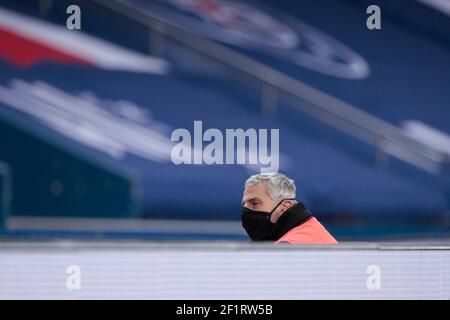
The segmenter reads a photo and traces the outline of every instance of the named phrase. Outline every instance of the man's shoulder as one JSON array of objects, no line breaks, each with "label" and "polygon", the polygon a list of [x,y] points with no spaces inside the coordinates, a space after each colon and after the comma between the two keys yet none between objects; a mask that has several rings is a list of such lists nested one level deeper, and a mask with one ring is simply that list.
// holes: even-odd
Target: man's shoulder
[{"label": "man's shoulder", "polygon": [[279,239],[276,243],[287,242],[293,244],[336,244],[337,242],[334,238],[316,218],[314,216],[304,223],[292,229]]}]

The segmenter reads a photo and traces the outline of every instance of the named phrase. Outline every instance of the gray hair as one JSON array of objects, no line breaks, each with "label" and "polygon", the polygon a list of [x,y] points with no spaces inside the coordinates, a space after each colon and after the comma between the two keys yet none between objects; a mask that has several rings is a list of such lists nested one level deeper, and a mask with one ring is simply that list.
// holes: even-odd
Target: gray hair
[{"label": "gray hair", "polygon": [[262,182],[266,183],[268,195],[270,196],[273,201],[277,203],[284,199],[296,197],[296,188],[294,180],[290,179],[286,176],[280,173],[276,172],[268,173],[257,174],[252,176],[247,179],[245,183],[245,187],[257,184]]}]

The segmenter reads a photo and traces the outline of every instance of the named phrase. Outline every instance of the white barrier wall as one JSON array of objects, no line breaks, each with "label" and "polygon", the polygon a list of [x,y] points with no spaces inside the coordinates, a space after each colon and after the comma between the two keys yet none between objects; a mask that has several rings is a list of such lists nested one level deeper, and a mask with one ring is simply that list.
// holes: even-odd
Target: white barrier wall
[{"label": "white barrier wall", "polygon": [[43,242],[39,243],[0,243],[0,298],[7,299],[271,299],[450,299],[450,246],[438,245],[433,246],[345,244],[334,246],[290,246],[256,245],[237,243],[124,243]]}]

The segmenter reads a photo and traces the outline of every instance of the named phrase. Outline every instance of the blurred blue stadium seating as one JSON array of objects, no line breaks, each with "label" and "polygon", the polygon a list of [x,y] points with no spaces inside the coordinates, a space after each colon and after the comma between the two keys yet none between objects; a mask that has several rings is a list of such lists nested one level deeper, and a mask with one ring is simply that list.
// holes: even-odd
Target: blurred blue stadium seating
[{"label": "blurred blue stadium seating", "polygon": [[[275,114],[262,114],[260,96],[243,82],[233,79],[212,60],[180,47],[177,41],[166,39],[164,57],[170,64],[169,72],[155,73],[109,70],[91,65],[66,64],[48,60],[24,68],[0,57],[0,159],[11,167],[14,185],[11,216],[139,217],[165,219],[239,220],[244,179],[258,171],[245,166],[174,165],[167,154],[171,131],[177,128],[192,129],[194,120],[202,120],[205,128],[280,128],[280,171],[293,178],[298,186],[298,197],[317,215],[332,226],[348,225],[347,234],[352,234],[365,223],[388,228],[392,224],[400,230],[410,223],[416,232],[419,226],[429,224],[448,230],[444,223],[450,214],[450,189],[447,176],[433,174],[391,157],[389,166],[380,166],[375,163],[376,150],[364,142],[326,125],[280,101]],[[448,25],[449,18],[433,10],[429,20],[416,12],[426,7],[418,3],[400,8],[388,1],[375,1],[387,7],[381,32],[370,32],[365,27],[367,1],[334,0],[298,1],[263,0],[261,4],[245,2],[279,16],[286,15],[302,21],[344,44],[364,59],[369,69],[354,77],[337,76],[309,68],[254,49],[220,41],[225,46],[360,109],[401,129],[404,121],[418,120],[445,134],[450,135],[450,38],[434,23],[439,20]],[[77,1],[83,12],[83,32],[141,53],[152,50],[148,32],[142,25],[104,7],[96,1]],[[43,13],[38,1],[1,1],[0,7],[62,25],[66,20],[65,7],[75,1],[59,1]],[[132,0],[143,11],[166,6],[157,1],[149,2]],[[33,110],[46,103],[53,106],[39,116]],[[51,120],[67,122],[67,126],[57,127]],[[308,41],[307,32],[301,40]]]}]

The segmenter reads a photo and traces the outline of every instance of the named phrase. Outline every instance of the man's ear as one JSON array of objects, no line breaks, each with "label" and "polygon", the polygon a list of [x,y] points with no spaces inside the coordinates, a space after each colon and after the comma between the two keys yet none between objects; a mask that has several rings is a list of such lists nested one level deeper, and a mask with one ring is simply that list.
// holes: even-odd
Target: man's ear
[{"label": "man's ear", "polygon": [[293,206],[294,204],[292,200],[286,200],[280,205],[281,209],[279,212],[280,217],[286,210],[287,210]]},{"label": "man's ear", "polygon": [[271,217],[271,220],[272,222],[276,222],[284,213],[284,212],[290,208],[294,205],[294,202],[291,200],[284,200],[279,206],[276,211],[275,211],[273,216],[276,218],[273,221]]},{"label": "man's ear", "polygon": [[287,210],[293,206],[294,204],[293,200],[287,200],[283,202],[282,206],[284,210],[283,211],[283,212]]}]

